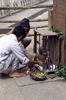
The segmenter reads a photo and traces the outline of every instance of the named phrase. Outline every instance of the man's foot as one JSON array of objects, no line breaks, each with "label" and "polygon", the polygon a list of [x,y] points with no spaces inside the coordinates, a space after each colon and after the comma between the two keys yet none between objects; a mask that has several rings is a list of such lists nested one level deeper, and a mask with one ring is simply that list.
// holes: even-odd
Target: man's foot
[{"label": "man's foot", "polygon": [[22,77],[28,74],[27,71],[26,72],[22,73],[24,72],[20,73],[18,72],[10,72],[9,77],[13,78],[14,77]]},{"label": "man's foot", "polygon": [[9,77],[9,74],[1,73],[0,76],[3,77]]}]

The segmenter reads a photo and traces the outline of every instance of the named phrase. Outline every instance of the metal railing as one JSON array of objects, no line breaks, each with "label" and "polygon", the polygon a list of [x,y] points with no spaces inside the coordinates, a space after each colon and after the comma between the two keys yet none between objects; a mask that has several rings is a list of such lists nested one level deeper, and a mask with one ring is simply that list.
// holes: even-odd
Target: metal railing
[{"label": "metal railing", "polygon": [[[14,12],[20,11],[21,8],[19,9],[19,7],[27,7],[27,6],[32,6],[38,3],[40,3],[43,2],[44,0],[4,0],[4,1],[3,0],[0,0],[0,18],[6,16],[6,15],[12,15]],[[16,8],[14,9],[14,7]],[[16,9],[18,7],[18,9]],[[10,7],[10,10],[9,7]],[[8,8],[8,9],[7,9]],[[26,8],[27,9],[27,8]],[[16,9],[16,10],[15,9]]]}]

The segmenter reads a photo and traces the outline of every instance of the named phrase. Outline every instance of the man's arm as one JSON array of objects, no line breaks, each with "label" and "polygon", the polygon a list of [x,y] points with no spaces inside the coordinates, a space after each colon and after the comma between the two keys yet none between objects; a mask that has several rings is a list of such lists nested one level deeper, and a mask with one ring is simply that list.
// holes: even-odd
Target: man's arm
[{"label": "man's arm", "polygon": [[40,59],[38,60],[43,60],[43,56],[42,55],[30,52],[24,48],[23,44],[20,42],[20,46],[21,48],[24,52],[24,53],[28,59],[32,61],[36,58]]},{"label": "man's arm", "polygon": [[39,61],[30,61],[26,64],[29,65],[31,65],[29,66],[37,64],[41,66],[43,65],[43,62]]},{"label": "man's arm", "polygon": [[30,61],[29,60],[24,54],[24,53],[21,48],[18,42],[16,40],[15,43],[11,44],[11,49],[12,51],[16,56],[22,63],[23,64],[25,65],[26,64]]}]

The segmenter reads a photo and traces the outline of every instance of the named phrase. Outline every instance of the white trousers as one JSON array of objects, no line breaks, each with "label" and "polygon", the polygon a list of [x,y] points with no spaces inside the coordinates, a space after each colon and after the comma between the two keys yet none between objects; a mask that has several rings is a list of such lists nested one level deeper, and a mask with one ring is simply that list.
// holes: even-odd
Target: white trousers
[{"label": "white trousers", "polygon": [[11,53],[7,59],[0,63],[0,73],[9,73],[10,71],[14,71],[24,66],[21,64],[19,68],[19,63],[20,63],[17,57],[12,53]]}]

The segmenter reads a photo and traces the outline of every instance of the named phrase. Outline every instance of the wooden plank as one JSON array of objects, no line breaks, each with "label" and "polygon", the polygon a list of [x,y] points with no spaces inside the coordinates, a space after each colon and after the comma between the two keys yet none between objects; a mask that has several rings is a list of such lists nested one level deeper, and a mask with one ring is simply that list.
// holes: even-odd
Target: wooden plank
[{"label": "wooden plank", "polygon": [[57,36],[59,34],[54,32],[53,32],[47,29],[38,29],[34,31],[36,31],[36,32],[44,36]]},{"label": "wooden plank", "polygon": [[56,65],[60,64],[59,63],[59,45],[60,47],[59,42],[60,41],[59,38],[56,36],[49,36],[48,39],[48,50],[50,54],[51,62]]},{"label": "wooden plank", "polygon": [[[20,20],[0,20],[0,23],[20,23]],[[42,19],[32,20],[28,20],[31,22],[39,22],[44,21],[48,21],[48,18],[44,18],[46,19]]]},{"label": "wooden plank", "polygon": [[0,29],[0,34],[6,34],[13,29],[11,28],[4,28],[6,29],[2,28],[4,29]]},{"label": "wooden plank", "polygon": [[[4,31],[6,35],[8,33],[9,35],[10,31],[15,27],[9,27],[7,28],[1,28],[0,30],[0,34],[4,34]],[[48,27],[48,25],[45,25],[41,26],[37,26],[37,28],[43,28]],[[35,29],[35,27],[31,27],[30,29]],[[35,35],[30,33],[32,32],[29,32],[29,35]]]},{"label": "wooden plank", "polygon": [[23,6],[19,7],[21,6],[17,7],[0,7],[0,10],[6,10],[15,9],[13,10],[18,9],[28,9],[41,8],[50,8],[54,6],[51,4],[47,5],[43,5],[35,6],[28,6],[24,7],[26,6]]}]

